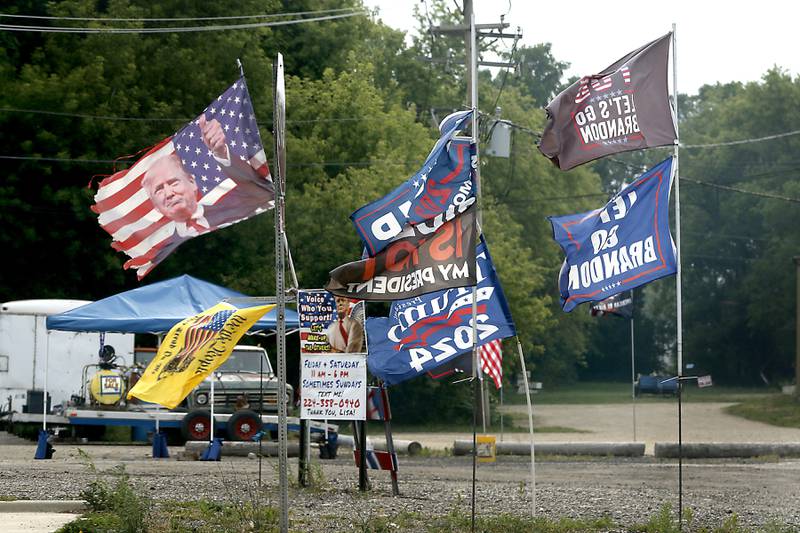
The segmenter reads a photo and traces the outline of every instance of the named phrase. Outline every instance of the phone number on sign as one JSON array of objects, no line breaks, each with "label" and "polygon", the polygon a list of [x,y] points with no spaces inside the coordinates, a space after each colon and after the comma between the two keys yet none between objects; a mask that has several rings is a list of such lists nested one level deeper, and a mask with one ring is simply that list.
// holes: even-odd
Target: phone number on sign
[{"label": "phone number on sign", "polygon": [[351,399],[347,398],[343,399],[321,398],[303,398],[303,408],[330,408],[334,407],[343,408],[359,408],[361,403],[361,399]]}]

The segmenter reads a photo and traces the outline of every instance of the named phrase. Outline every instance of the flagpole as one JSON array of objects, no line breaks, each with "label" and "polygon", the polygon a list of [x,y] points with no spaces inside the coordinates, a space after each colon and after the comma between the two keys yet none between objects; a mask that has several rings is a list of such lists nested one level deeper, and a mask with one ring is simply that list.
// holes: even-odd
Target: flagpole
[{"label": "flagpole", "polygon": [[678,418],[679,478],[679,491],[678,514],[679,529],[682,529],[682,402],[683,346],[682,323],[682,285],[680,196],[679,159],[679,147],[680,141],[679,126],[677,69],[676,24],[672,23],[673,84],[674,108],[675,117],[674,124],[676,135],[674,146],[673,164],[675,195],[676,229],[676,290],[677,366]]},{"label": "flagpole", "polygon": [[634,319],[635,315],[634,300],[634,291],[632,288],[631,293],[631,311],[630,328],[631,350],[631,374],[632,380],[631,384],[632,388],[631,390],[632,396],[632,414],[633,436],[633,441],[636,442],[636,404],[635,381],[635,364]]},{"label": "flagpole", "polygon": [[280,533],[288,533],[288,482],[287,465],[288,461],[287,444],[287,401],[285,393],[286,382],[285,317],[285,229],[284,225],[285,205],[285,103],[284,68],[282,54],[278,53],[275,61],[273,75],[274,95],[273,127],[275,146],[275,174],[274,178],[275,200],[275,265],[277,312],[276,343],[279,391],[277,400],[278,406],[279,487],[280,491]]},{"label": "flagpole", "polygon": [[[464,0],[464,15],[469,24],[469,30],[466,41],[469,65],[467,70],[468,80],[468,87],[471,110],[471,141],[475,151],[475,165],[473,171],[473,180],[477,205],[477,225],[480,229],[482,220],[481,205],[480,175],[478,143],[478,121],[477,112],[478,102],[477,79],[477,37],[472,0]],[[475,531],[476,486],[477,466],[477,453],[476,410],[480,405],[484,434],[485,430],[485,411],[483,404],[483,397],[482,376],[478,353],[477,322],[477,256],[476,259],[476,284],[472,289],[472,326],[473,386],[472,461],[471,527],[471,531]]]},{"label": "flagpole", "polygon": [[216,372],[212,371],[210,377],[210,438],[209,443],[213,445],[214,437],[214,413],[215,411],[214,406],[215,400],[214,396],[215,392],[215,373]]},{"label": "flagpole", "polygon": [[531,473],[531,518],[535,517],[536,513],[536,500],[535,469],[535,459],[534,436],[533,415],[531,397],[523,351],[521,343],[517,336],[516,339],[525,389],[528,412],[529,430],[530,439]]}]

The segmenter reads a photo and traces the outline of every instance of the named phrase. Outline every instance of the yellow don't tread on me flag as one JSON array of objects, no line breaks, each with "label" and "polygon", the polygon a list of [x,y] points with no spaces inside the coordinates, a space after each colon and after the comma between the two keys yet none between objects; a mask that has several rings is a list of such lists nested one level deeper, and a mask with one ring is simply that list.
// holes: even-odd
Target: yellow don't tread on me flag
[{"label": "yellow don't tread on me flag", "polygon": [[227,303],[220,303],[197,315],[185,319],[172,328],[162,342],[157,354],[148,366],[140,379],[128,393],[127,398],[135,397],[145,401],[159,404],[170,409],[174,408],[201,382],[227,359],[238,341],[246,331],[275,305],[265,305],[240,309]]}]

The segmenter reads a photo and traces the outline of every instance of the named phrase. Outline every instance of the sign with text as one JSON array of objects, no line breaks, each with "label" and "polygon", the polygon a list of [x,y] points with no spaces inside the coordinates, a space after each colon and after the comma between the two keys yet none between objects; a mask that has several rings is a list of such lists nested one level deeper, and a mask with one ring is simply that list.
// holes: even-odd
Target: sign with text
[{"label": "sign with text", "polygon": [[358,311],[363,305],[346,298],[335,296],[323,290],[310,290],[298,292],[298,311],[300,326],[301,376],[300,386],[301,408],[301,418],[365,420],[366,416],[366,361],[364,336],[363,313]]},{"label": "sign with text", "polygon": [[331,419],[366,420],[366,393],[367,373],[366,356],[362,354],[318,354],[316,355],[301,355],[301,419]]}]

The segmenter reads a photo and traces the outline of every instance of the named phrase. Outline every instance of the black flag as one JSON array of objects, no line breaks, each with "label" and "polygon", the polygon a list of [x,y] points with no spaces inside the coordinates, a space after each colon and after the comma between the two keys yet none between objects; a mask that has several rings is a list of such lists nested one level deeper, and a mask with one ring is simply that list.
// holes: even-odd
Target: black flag
[{"label": "black flag", "polygon": [[676,136],[669,100],[667,80],[667,67],[671,32],[627,55],[597,74],[583,77],[553,99],[546,108],[548,120],[539,145],[540,151],[562,170],[568,170],[584,163],[613,153],[673,144]]}]

